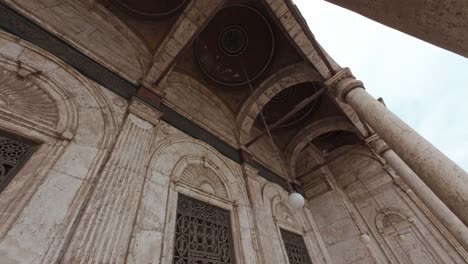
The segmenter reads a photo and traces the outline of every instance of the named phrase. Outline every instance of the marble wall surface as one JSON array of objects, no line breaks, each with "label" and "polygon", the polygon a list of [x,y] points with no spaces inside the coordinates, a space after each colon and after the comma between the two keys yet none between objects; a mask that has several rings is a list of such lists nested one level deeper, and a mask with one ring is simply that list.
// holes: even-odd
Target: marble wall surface
[{"label": "marble wall surface", "polygon": [[[381,159],[367,149],[357,149],[324,167],[320,181],[305,187],[307,201],[304,208],[295,210],[288,205],[288,192],[277,184],[270,182],[259,175],[257,170],[246,162],[236,163],[208,144],[177,129],[161,119],[162,113],[135,98],[128,100],[118,96],[81,74],[61,60],[15,36],[0,31],[0,129],[34,140],[39,147],[0,195],[0,263],[172,263],[177,199],[180,193],[230,211],[236,263],[289,263],[280,228],[303,236],[312,263],[467,263],[468,255],[418,198]],[[89,56],[135,83],[149,66],[150,61],[138,61],[145,49],[139,44],[116,41],[118,47],[108,46],[99,34],[108,34],[112,39],[131,38],[125,30],[109,20],[103,25],[110,30],[104,31],[92,29],[94,16],[81,18],[80,22],[70,18],[61,28],[57,26],[52,14],[71,14],[82,7],[64,2],[8,0],[36,20],[47,25],[60,36],[62,29],[76,30],[76,39],[67,39],[79,49],[98,51]],[[240,148],[238,128],[251,128],[248,121],[241,120],[189,77],[172,71],[165,85],[169,105],[233,147]],[[317,61],[317,54],[306,40],[306,36],[282,1],[265,1],[289,30],[299,32],[294,39],[312,61]],[[278,161],[268,143],[260,143],[254,151],[263,163],[279,172]],[[295,170],[298,150],[293,146],[287,149],[292,161],[288,161],[288,169]],[[323,125],[323,131],[340,128],[341,120],[331,120],[328,128]],[[248,102],[242,115],[259,112]],[[195,86],[190,97],[183,94],[185,85]],[[325,77],[330,75],[324,66],[318,63],[320,73]],[[363,243],[361,234],[369,235],[370,243]],[[297,81],[306,73],[300,72],[292,82]],[[265,91],[277,88],[273,82]],[[305,145],[309,138],[295,142]]]}]

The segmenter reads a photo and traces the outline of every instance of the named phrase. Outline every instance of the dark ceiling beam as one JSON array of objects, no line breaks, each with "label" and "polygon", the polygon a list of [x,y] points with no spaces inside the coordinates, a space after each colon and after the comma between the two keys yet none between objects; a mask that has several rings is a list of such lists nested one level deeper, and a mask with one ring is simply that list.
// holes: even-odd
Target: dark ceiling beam
[{"label": "dark ceiling beam", "polygon": [[199,33],[207,24],[216,13],[221,9],[225,2],[225,0],[220,1],[208,0],[199,0],[190,2],[172,27],[155,54],[150,68],[144,78],[143,84],[149,86],[157,86],[171,70],[182,53],[184,51],[191,45]]},{"label": "dark ceiling beam", "polygon": [[308,97],[296,105],[291,111],[286,114],[281,118],[262,132],[247,143],[244,145],[247,147],[251,146],[254,143],[263,137],[268,134],[268,130],[272,130],[278,127],[283,124],[287,121],[298,112],[305,108],[308,105],[313,101],[317,99],[320,95],[324,93],[326,89],[326,87],[322,87],[321,89],[309,97]]}]

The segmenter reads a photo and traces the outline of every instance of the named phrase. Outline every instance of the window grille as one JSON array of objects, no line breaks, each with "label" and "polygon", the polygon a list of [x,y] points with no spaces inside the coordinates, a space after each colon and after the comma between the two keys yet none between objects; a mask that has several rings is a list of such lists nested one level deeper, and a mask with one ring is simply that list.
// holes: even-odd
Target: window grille
[{"label": "window grille", "polygon": [[312,264],[303,238],[302,236],[282,229],[280,229],[282,238],[285,246],[290,264]]},{"label": "window grille", "polygon": [[174,264],[226,264],[235,263],[234,259],[230,217],[231,212],[179,194],[177,209],[176,225],[174,245]]},{"label": "window grille", "polygon": [[32,143],[13,135],[8,134],[0,131],[0,192],[2,192],[5,188],[11,181],[17,172],[20,168],[30,156],[34,150],[34,147]]}]

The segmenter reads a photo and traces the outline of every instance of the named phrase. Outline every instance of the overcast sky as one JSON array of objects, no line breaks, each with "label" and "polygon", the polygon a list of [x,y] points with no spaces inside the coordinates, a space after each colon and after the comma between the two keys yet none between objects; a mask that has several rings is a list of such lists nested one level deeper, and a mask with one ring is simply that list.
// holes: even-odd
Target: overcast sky
[{"label": "overcast sky", "polygon": [[349,67],[357,78],[363,81],[367,90],[375,97],[383,97],[386,105],[390,109],[443,152],[468,172],[468,59],[437,47],[373,21],[350,11],[321,0],[294,0],[318,41],[331,56],[343,67]]}]

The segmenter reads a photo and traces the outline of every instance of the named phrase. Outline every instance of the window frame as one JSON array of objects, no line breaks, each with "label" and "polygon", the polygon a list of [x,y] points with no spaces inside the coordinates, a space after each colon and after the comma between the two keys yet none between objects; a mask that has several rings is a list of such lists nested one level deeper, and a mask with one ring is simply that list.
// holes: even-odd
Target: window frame
[{"label": "window frame", "polygon": [[21,159],[18,164],[15,165],[6,175],[6,180],[0,184],[0,195],[4,191],[17,175],[18,173],[32,157],[34,153],[38,150],[40,146],[40,142],[23,136],[21,135],[10,132],[0,128],[0,136],[2,136],[21,143],[30,145],[28,150]]}]

